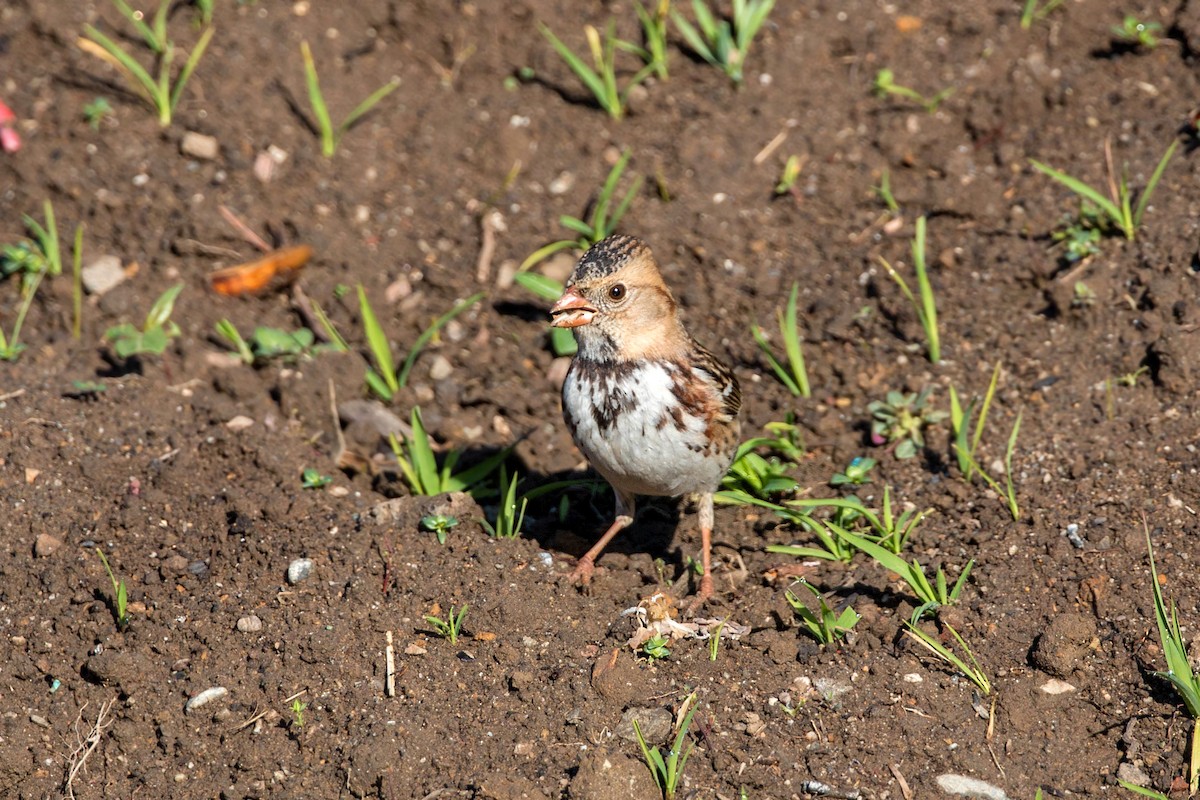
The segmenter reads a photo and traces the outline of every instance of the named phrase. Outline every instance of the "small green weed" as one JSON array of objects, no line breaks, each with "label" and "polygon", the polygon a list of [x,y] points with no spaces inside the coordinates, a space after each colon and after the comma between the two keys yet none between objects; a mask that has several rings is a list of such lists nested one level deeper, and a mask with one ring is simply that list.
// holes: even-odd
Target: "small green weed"
[{"label": "small green weed", "polygon": [[802,169],[802,163],[800,157],[793,154],[786,161],[779,180],[774,189],[774,194],[777,196],[792,193]]},{"label": "small green weed", "polygon": [[145,354],[162,355],[171,339],[180,336],[180,330],[177,324],[170,319],[177,298],[183,288],[183,284],[179,283],[169,288],[158,297],[152,306],[140,330],[131,324],[127,323],[111,327],[104,333],[104,339],[112,343],[115,354],[120,358],[125,359],[135,355]]},{"label": "small green weed", "polygon": [[456,517],[437,514],[438,515],[427,515],[422,517],[419,523],[419,528],[424,531],[434,533],[439,543],[445,545],[448,531],[459,524],[459,520]]},{"label": "small green weed", "polygon": [[878,463],[875,459],[863,457],[855,457],[847,466],[844,472],[835,473],[829,481],[832,486],[850,485],[857,486],[871,483],[870,473]]},{"label": "small green weed", "polygon": [[659,635],[651,638],[642,645],[641,652],[644,655],[651,661],[666,659],[670,656],[669,641],[668,637],[663,635]]},{"label": "small green weed", "polygon": [[449,613],[445,619],[432,615],[425,615],[424,620],[431,625],[436,633],[449,641],[452,645],[456,644],[462,630],[462,624],[468,609],[468,604],[464,603],[462,607],[456,612],[455,608],[451,605]]},{"label": "small green weed", "polygon": [[146,25],[139,12],[135,12],[122,0],[113,1],[123,16],[135,27],[154,53],[157,64],[157,77],[153,77],[125,48],[90,24],[85,26],[86,37],[77,41],[81,49],[109,63],[122,73],[131,88],[157,112],[161,127],[169,126],[183,91],[208,46],[215,31],[212,27],[206,28],[172,84],[171,75],[177,45],[166,37],[167,11],[171,4],[170,0],[162,0],[156,12],[151,26]]},{"label": "small green weed", "polygon": [[102,123],[113,115],[113,109],[108,100],[102,97],[97,97],[92,101],[84,105],[83,110],[83,118],[93,130],[99,130]]},{"label": "small green weed", "polygon": [[1111,30],[1116,39],[1120,42],[1150,50],[1155,49],[1159,43],[1159,35],[1162,30],[1162,24],[1155,22],[1143,22],[1133,15],[1126,15],[1120,26],[1113,26]]},{"label": "small green weed", "polygon": [[642,176],[637,176],[628,190],[616,206],[612,205],[618,183],[631,157],[631,151],[626,149],[611,169],[598,195],[589,222],[570,215],[561,215],[559,225],[577,234],[577,238],[560,240],[542,246],[529,255],[518,268],[517,275],[524,273],[533,266],[560,251],[575,248],[584,250],[613,234],[643,183]]},{"label": "small green weed", "polygon": [[1112,228],[1120,231],[1128,241],[1134,239],[1150,200],[1161,179],[1167,165],[1179,145],[1179,141],[1174,139],[1160,159],[1135,205],[1124,171],[1118,181],[1112,158],[1111,143],[1106,141],[1105,148],[1109,195],[1105,195],[1093,187],[1074,177],[1033,159],[1029,161],[1033,167],[1070,190],[1099,209],[1103,216],[1101,220],[1106,230]]},{"label": "small green weed", "polygon": [[873,401],[866,406],[872,417],[871,436],[873,444],[897,443],[894,450],[895,456],[900,459],[915,457],[917,450],[925,447],[923,431],[927,426],[938,424],[947,418],[949,414],[928,407],[930,389],[926,388],[919,393],[904,393],[889,390],[884,401]]},{"label": "small green weed", "polygon": [[1047,0],[1039,6],[1039,0],[1025,0],[1022,9],[1020,25],[1023,30],[1029,30],[1034,23],[1044,19],[1064,2],[1064,0]]},{"label": "small green weed", "polygon": [[497,516],[494,524],[486,520],[482,520],[482,524],[491,536],[500,539],[511,539],[520,537],[528,503],[528,497],[522,497],[518,505],[517,497],[518,477],[514,472],[510,481],[505,468],[500,466],[499,491],[500,503],[497,509]]},{"label": "small green weed", "polygon": [[366,114],[400,86],[400,81],[395,79],[376,90],[354,108],[338,126],[334,126],[320,86],[314,60],[308,42],[304,40],[301,44],[301,52],[304,65],[305,78],[310,104],[316,120],[316,126],[321,138],[322,154],[328,158],[334,155],[344,135]]},{"label": "small green weed", "polygon": [[926,266],[926,220],[924,216],[917,218],[911,249],[919,296],[919,302],[904,279],[883,257],[879,259],[891,278],[895,281],[916,313],[926,336],[927,350],[930,361],[935,364],[940,362],[940,341],[936,303]]},{"label": "small green weed", "polygon": [[1118,778],[1117,782],[1121,787],[1141,796],[1152,798],[1152,800],[1172,800],[1168,795],[1148,788],[1137,785]]},{"label": "small green weed", "polygon": [[693,0],[692,5],[697,23],[695,27],[676,11],[671,11],[671,17],[690,48],[705,61],[721,68],[735,84],[742,84],[744,64],[752,43],[774,6],[774,0],[732,0],[732,19],[719,21],[705,0]]},{"label": "small green weed", "polygon": [[714,628],[710,630],[708,646],[710,662],[717,662],[720,649],[721,638],[721,633],[726,624],[727,620],[723,620]]},{"label": "small green weed", "polygon": [[671,0],[659,0],[652,15],[639,1],[635,0],[634,7],[643,31],[643,46],[639,47],[631,43],[618,41],[617,46],[640,57],[659,79],[664,81],[668,80],[667,21]]},{"label": "small green weed", "polygon": [[299,728],[303,728],[305,724],[304,713],[308,708],[308,704],[302,703],[299,698],[295,698],[289,708],[292,713],[295,726]]},{"label": "small green weed", "polygon": [[1002,363],[997,361],[987,390],[979,406],[978,415],[975,416],[976,399],[972,399],[964,411],[957,391],[953,385],[949,389],[950,411],[950,420],[954,441],[952,446],[957,458],[959,469],[966,481],[971,482],[975,468],[976,456],[986,423],[988,413],[998,384]]},{"label": "small green weed", "polygon": [[890,181],[890,171],[885,167],[881,175],[879,186],[873,188],[874,193],[883,203],[893,217],[898,216],[901,211],[900,207],[893,194]]},{"label": "small green weed", "polygon": [[855,626],[862,617],[848,606],[839,614],[830,607],[823,593],[815,587],[804,581],[798,583],[809,590],[817,600],[818,606],[817,612],[809,609],[799,597],[789,589],[785,594],[786,600],[800,619],[808,633],[823,645],[829,645],[845,637]]},{"label": "small green weed", "polygon": [[323,488],[333,482],[331,477],[321,474],[316,468],[306,468],[302,471],[301,480],[302,488],[307,489],[318,489]]},{"label": "small green weed", "polygon": [[895,77],[892,69],[884,68],[877,72],[873,82],[873,90],[877,96],[882,98],[897,97],[914,102],[923,108],[926,112],[931,114],[936,112],[941,103],[953,94],[954,88],[948,88],[928,97],[911,88],[895,83]]},{"label": "small green weed", "polygon": [[912,619],[906,621],[906,633],[916,642],[922,645],[944,661],[952,665],[973,682],[985,696],[990,694],[991,690],[990,680],[970,648],[957,630],[947,623],[943,623],[943,627],[950,633],[966,656],[965,660],[934,636],[919,627],[916,612]]},{"label": "small green weed", "polygon": [[383,400],[390,402],[396,393],[407,384],[409,374],[420,352],[446,324],[482,300],[486,293],[480,292],[469,297],[438,318],[418,336],[398,372],[395,368],[390,345],[381,325],[370,304],[363,286],[358,284],[358,295],[361,315],[369,349],[375,361],[375,369],[368,368],[365,377],[368,387]]},{"label": "small green weed", "polygon": [[663,795],[664,800],[674,800],[687,761],[693,748],[690,743],[685,750],[684,745],[690,725],[698,705],[696,693],[692,692],[685,699],[676,715],[677,723],[676,734],[671,746],[664,756],[659,747],[651,748],[644,739],[637,719],[633,721],[634,731],[645,761]]},{"label": "small green weed", "polygon": [[7,337],[0,328],[0,360],[11,362],[15,362],[27,347],[20,343],[20,334],[27,314],[42,280],[46,273],[44,269],[32,276],[32,281],[28,286],[23,282],[20,290],[21,299],[16,318],[11,332]]},{"label": "small green weed", "polygon": [[504,449],[470,468],[457,473],[453,472],[462,453],[456,449],[449,452],[439,471],[430,438],[423,424],[419,407],[414,407],[411,413],[412,436],[400,441],[393,436],[389,439],[398,464],[414,495],[428,496],[457,491],[477,491],[484,480],[502,464],[512,449]]},{"label": "small green weed", "polygon": [[1061,260],[1067,265],[1077,264],[1098,255],[1100,251],[1100,243],[1108,221],[1096,206],[1084,199],[1080,204],[1080,210],[1077,216],[1065,215],[1058,228],[1051,232],[1053,247],[1062,247]]},{"label": "small green weed", "polygon": [[584,28],[594,66],[590,67],[572,51],[544,24],[538,23],[538,28],[559,55],[594,96],[598,105],[617,121],[623,117],[629,91],[656,70],[654,65],[647,65],[637,72],[622,88],[618,88],[615,67],[616,51],[628,45],[617,38],[615,31],[615,21],[609,20],[603,40],[598,30],[590,24]]},{"label": "small green weed", "polygon": [[1200,677],[1195,673],[1189,660],[1187,646],[1181,632],[1175,602],[1171,602],[1169,608],[1163,597],[1153,553],[1153,547],[1148,526],[1143,519],[1143,524],[1148,550],[1156,622],[1167,667],[1166,672],[1160,671],[1154,674],[1168,681],[1182,700],[1189,715],[1192,719],[1192,729],[1190,751],[1190,791],[1194,795],[1200,786]]},{"label": "small green weed", "polygon": [[111,582],[113,592],[112,597],[114,616],[119,630],[124,630],[130,624],[130,618],[128,614],[127,589],[124,580],[117,580],[103,551],[97,546],[96,551]]},{"label": "small green weed", "polygon": [[793,284],[785,310],[777,312],[777,323],[784,346],[787,362],[787,367],[776,357],[762,329],[756,325],[751,327],[752,336],[767,360],[776,376],[794,396],[811,397],[811,392],[802,347],[802,338],[799,326],[797,309],[799,286],[798,282]]}]

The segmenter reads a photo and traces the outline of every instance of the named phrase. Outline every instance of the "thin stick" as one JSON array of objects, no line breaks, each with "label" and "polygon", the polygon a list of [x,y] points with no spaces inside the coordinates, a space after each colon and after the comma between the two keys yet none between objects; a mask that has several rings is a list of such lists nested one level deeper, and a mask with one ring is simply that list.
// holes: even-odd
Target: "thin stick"
[{"label": "thin stick", "polygon": [[754,165],[760,165],[777,149],[781,146],[788,136],[788,132],[785,130],[779,133],[763,147],[753,159]]},{"label": "thin stick", "polygon": [[234,227],[245,240],[263,252],[268,252],[273,249],[259,236],[251,229],[232,211],[224,205],[220,205],[218,210],[227,223]]},{"label": "thin stick", "polygon": [[388,697],[395,697],[395,662],[393,640],[393,632],[389,629],[386,633],[386,646],[385,650],[386,662],[386,677],[385,690]]},{"label": "thin stick", "polygon": [[498,211],[489,208],[480,218],[481,230],[481,246],[477,262],[476,277],[478,283],[486,283],[490,277],[491,267],[496,245],[496,233],[502,229],[503,223]]}]

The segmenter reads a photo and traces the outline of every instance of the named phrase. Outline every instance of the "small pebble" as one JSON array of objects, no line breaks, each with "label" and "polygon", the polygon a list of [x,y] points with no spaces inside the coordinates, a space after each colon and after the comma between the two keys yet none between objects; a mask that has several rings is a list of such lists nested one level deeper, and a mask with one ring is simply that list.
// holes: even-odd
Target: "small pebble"
[{"label": "small pebble", "polygon": [[292,561],[289,565],[287,572],[287,579],[288,583],[294,585],[308,578],[311,574],[314,567],[314,563],[311,559],[305,558],[300,558]]},{"label": "small pebble", "polygon": [[217,686],[202,691],[188,700],[185,706],[185,712],[191,712],[211,702],[222,698],[228,695],[228,691],[225,687]]},{"label": "small pebble", "polygon": [[228,429],[235,432],[243,430],[253,425],[254,420],[244,415],[237,415],[226,422],[225,425]]},{"label": "small pebble", "polygon": [[404,652],[407,655],[423,655],[428,653],[427,649],[420,644],[414,642],[406,646]]},{"label": "small pebble", "polygon": [[34,553],[36,557],[48,557],[62,546],[63,542],[59,539],[47,533],[42,533],[37,536],[34,547]]},{"label": "small pebble", "polygon": [[262,630],[263,626],[262,620],[256,615],[251,614],[238,619],[236,626],[238,631],[245,633],[257,632]]},{"label": "small pebble", "polygon": [[1008,800],[1007,794],[1000,788],[980,780],[966,776],[953,774],[944,774],[937,777],[938,786],[945,792],[952,794],[961,795],[980,800]]},{"label": "small pebble", "polygon": [[431,380],[436,381],[446,380],[453,372],[453,366],[449,360],[444,356],[439,354],[434,360],[430,368],[429,376]]},{"label": "small pebble", "polygon": [[102,295],[110,291],[125,280],[127,276],[118,257],[114,255],[102,255],[81,269],[81,280],[85,290],[91,295]]},{"label": "small pebble", "polygon": [[180,146],[181,152],[185,155],[202,160],[215,160],[219,154],[219,144],[215,137],[189,131],[184,134]]}]

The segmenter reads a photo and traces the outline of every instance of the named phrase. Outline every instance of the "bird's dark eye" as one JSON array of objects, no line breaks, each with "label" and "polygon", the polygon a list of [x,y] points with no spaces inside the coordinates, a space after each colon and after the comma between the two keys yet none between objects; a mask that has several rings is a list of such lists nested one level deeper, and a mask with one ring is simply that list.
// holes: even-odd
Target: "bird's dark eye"
[{"label": "bird's dark eye", "polygon": [[626,289],[624,285],[619,283],[614,285],[608,290],[608,294],[611,300],[620,301],[626,296]]}]

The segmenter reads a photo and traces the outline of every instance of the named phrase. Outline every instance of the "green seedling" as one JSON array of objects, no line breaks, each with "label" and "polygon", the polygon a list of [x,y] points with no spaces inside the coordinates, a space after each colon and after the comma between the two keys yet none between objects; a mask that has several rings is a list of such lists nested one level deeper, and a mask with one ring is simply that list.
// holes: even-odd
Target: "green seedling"
[{"label": "green seedling", "polygon": [[[802,525],[816,537],[819,547],[804,545],[770,545],[766,548],[767,552],[791,556],[802,559],[811,558],[848,564],[852,561],[858,551],[830,532],[819,521],[808,515],[801,516],[794,510],[789,513],[794,515],[796,523]],[[783,507],[776,507],[776,512],[788,519]]]},{"label": "green seedling", "polygon": [[401,85],[399,79],[395,79],[376,90],[360,103],[335,127],[333,123],[320,86],[314,60],[307,41],[301,41],[301,52],[304,65],[306,85],[310,103],[321,140],[322,153],[326,158],[334,156],[343,136],[364,116]]},{"label": "green seedling", "polygon": [[878,543],[832,523],[826,522],[831,532],[850,545],[866,554],[887,570],[900,576],[909,587],[913,594],[922,604],[915,609],[912,616],[913,622],[919,621],[924,615],[941,607],[955,604],[974,565],[974,559],[970,560],[953,586],[949,586],[945,571],[939,566],[933,582],[929,580],[922,565],[915,558],[910,562]]},{"label": "green seedling", "polygon": [[1141,375],[1149,373],[1149,366],[1144,365],[1131,372],[1121,375],[1116,378],[1116,383],[1123,386],[1132,388],[1136,386]]},{"label": "green seedling", "polygon": [[163,292],[156,300],[152,306],[141,329],[127,323],[111,327],[104,333],[104,339],[111,342],[117,356],[122,359],[141,354],[162,355],[171,339],[180,336],[180,330],[177,324],[170,319],[176,299],[183,288],[183,284],[179,283]]},{"label": "green seedling", "polygon": [[66,394],[65,396],[81,399],[91,399],[107,391],[107,385],[102,382],[94,381],[86,381],[74,380],[72,383],[72,391]]},{"label": "green seedling", "polygon": [[[28,215],[23,215],[22,220],[33,241],[23,241],[15,245],[5,245],[0,251],[0,276],[5,277],[16,274],[20,274],[26,289],[37,275],[43,274],[55,277],[63,273],[62,253],[54,209],[50,200],[45,200],[43,206],[45,225]],[[82,245],[81,238],[82,225],[76,228],[76,258],[80,257]]]},{"label": "green seedling", "polygon": [[897,443],[894,452],[897,458],[906,459],[915,456],[917,450],[925,446],[923,429],[947,419],[948,414],[928,407],[930,389],[926,388],[919,393],[903,393],[889,390],[884,401],[873,401],[866,406],[872,417],[871,428],[872,444]]},{"label": "green seedling", "polygon": [[197,12],[196,17],[197,23],[202,26],[207,26],[211,24],[213,18],[214,8],[214,0],[192,0]]},{"label": "green seedling", "polygon": [[991,691],[990,681],[971,649],[955,628],[944,622],[943,627],[951,634],[966,656],[966,661],[934,636],[921,629],[917,624],[918,620],[915,611],[913,618],[907,621],[905,633],[944,661],[957,669],[974,683],[986,697]]},{"label": "green seedling", "polygon": [[1118,41],[1129,44],[1135,47],[1140,47],[1151,50],[1157,47],[1159,43],[1159,35],[1162,30],[1162,25],[1156,22],[1145,23],[1132,15],[1125,15],[1121,25],[1112,27],[1111,31]]},{"label": "green seedling", "polygon": [[919,512],[914,508],[907,509],[898,515],[893,514],[891,498],[891,486],[884,486],[881,514],[878,518],[867,517],[867,521],[876,531],[875,541],[897,556],[903,552],[909,540],[919,524],[932,512],[932,507]]},{"label": "green seedling", "polygon": [[661,635],[653,637],[645,642],[641,649],[641,653],[647,657],[650,661],[654,661],[664,659],[670,657],[669,641],[668,637]]},{"label": "green seedling", "polygon": [[882,172],[879,186],[873,188],[874,192],[885,205],[889,212],[894,216],[898,216],[901,210],[899,205],[894,196],[891,188],[890,179],[890,172],[886,167]]},{"label": "green seedling", "polygon": [[889,275],[897,284],[917,315],[926,336],[927,351],[930,361],[935,364],[940,362],[940,341],[936,303],[926,266],[926,220],[923,215],[917,219],[911,249],[919,296],[919,302],[902,276],[883,257],[879,259]]},{"label": "green seedling", "polygon": [[22,284],[20,305],[11,332],[7,337],[0,328],[0,360],[11,362],[15,362],[27,347],[20,343],[20,334],[26,316],[31,306],[37,291],[46,272],[44,268],[32,277],[32,282],[28,285]]},{"label": "green seedling", "polygon": [[728,620],[722,620],[718,625],[709,632],[709,640],[708,645],[710,662],[716,662],[719,655],[721,638],[721,633]]},{"label": "green seedling", "polygon": [[894,73],[891,69],[883,68],[876,73],[873,84],[873,90],[877,96],[882,98],[896,97],[911,101],[922,107],[926,112],[931,114],[936,112],[941,103],[953,94],[954,88],[948,88],[928,97],[911,88],[895,83]]},{"label": "green seedling", "polygon": [[652,748],[647,744],[637,720],[633,720],[634,731],[645,761],[663,795],[664,800],[674,800],[687,761],[693,748],[690,742],[684,750],[684,745],[693,716],[698,706],[696,693],[692,692],[685,699],[676,715],[677,723],[675,738],[665,756],[657,746]]},{"label": "green seedling", "polygon": [[98,130],[105,119],[111,117],[113,113],[113,109],[110,103],[104,97],[98,97],[89,103],[84,105],[83,110],[83,118],[93,130]]},{"label": "green seedling", "polygon": [[127,589],[124,580],[117,580],[103,551],[97,546],[96,551],[111,582],[113,591],[112,597],[115,620],[119,630],[124,630],[130,624],[130,618],[128,614]]},{"label": "green seedling", "polygon": [[690,48],[703,60],[722,69],[734,83],[740,85],[743,80],[743,67],[752,43],[774,6],[774,0],[732,0],[732,20],[718,20],[705,0],[693,0],[692,5],[697,23],[695,27],[676,11],[671,12],[672,19]]},{"label": "green seedling", "polygon": [[252,342],[252,349],[256,357],[262,361],[280,357],[293,359],[310,354],[313,350],[315,339],[314,332],[306,328],[301,328],[294,332],[288,332],[280,329],[260,326],[255,329]]},{"label": "green seedling", "polygon": [[445,545],[448,531],[459,524],[459,520],[455,517],[437,514],[439,515],[427,515],[422,517],[419,523],[419,528],[424,531],[434,533],[439,543]]},{"label": "green seedling", "polygon": [[302,703],[299,698],[295,698],[291,704],[290,709],[293,715],[293,721],[296,727],[303,728],[305,724],[304,715],[304,711],[308,708],[308,704]]},{"label": "green seedling", "polygon": [[511,539],[520,537],[529,499],[523,496],[518,505],[517,496],[518,477],[514,472],[510,481],[504,466],[500,467],[499,487],[500,504],[497,510],[497,516],[494,524],[486,520],[482,520],[482,524],[491,536],[500,539]]},{"label": "green seedling", "polygon": [[1095,305],[1097,297],[1096,293],[1084,281],[1076,281],[1073,288],[1071,304],[1072,308],[1078,310],[1088,309]]},{"label": "green seedling", "polygon": [[652,15],[639,1],[635,0],[634,5],[643,33],[643,46],[618,40],[617,45],[620,49],[633,53],[643,60],[644,64],[662,81],[668,80],[667,21],[671,0],[659,0]]},{"label": "green seedling", "polygon": [[303,489],[317,489],[322,488],[328,485],[332,482],[332,478],[321,474],[316,468],[305,468],[302,472],[301,480]]},{"label": "green seedling", "polygon": [[1023,30],[1029,30],[1034,23],[1044,19],[1064,2],[1064,0],[1049,0],[1039,5],[1039,0],[1025,0],[1022,9],[1020,25]]},{"label": "green seedling", "polygon": [[1102,223],[1106,230],[1119,230],[1128,241],[1134,239],[1150,200],[1161,179],[1167,165],[1179,145],[1179,140],[1173,140],[1157,164],[1146,186],[1135,204],[1124,170],[1118,181],[1112,158],[1111,143],[1106,142],[1105,149],[1109,195],[1107,196],[1079,179],[1032,159],[1030,163],[1036,169],[1072,191],[1084,201],[1092,203],[1103,215]]},{"label": "green seedling", "polygon": [[614,119],[623,118],[629,91],[648,77],[656,68],[651,65],[645,66],[632,77],[623,88],[618,89],[615,67],[616,51],[628,46],[616,37],[614,20],[609,20],[603,40],[598,30],[590,25],[584,27],[594,67],[590,67],[564,44],[547,26],[538,22],[538,28],[555,50],[592,94],[598,105]]},{"label": "green seedling", "polygon": [[1156,800],[1172,800],[1169,796],[1160,792],[1128,782],[1119,778],[1117,781],[1120,786],[1136,794]]},{"label": "green seedling", "polygon": [[214,325],[217,333],[232,344],[240,359],[244,364],[249,365],[254,364],[255,356],[250,346],[242,336],[235,325],[229,320],[224,318]]},{"label": "green seedling", "polygon": [[832,486],[852,485],[857,486],[871,483],[870,473],[878,463],[875,459],[862,457],[855,457],[847,466],[844,472],[835,473],[829,481]]},{"label": "green seedling", "polygon": [[1008,509],[1014,521],[1018,520],[1020,516],[1019,504],[1016,497],[1012,466],[1012,460],[1022,420],[1022,413],[1018,413],[1011,430],[1007,443],[1004,460],[1005,468],[1005,485],[1003,490],[997,481],[979,465],[972,454],[968,453],[965,459],[967,465],[973,474],[978,474],[993,491],[1005,498]]},{"label": "green seedling", "polygon": [[82,50],[107,62],[121,72],[132,89],[144,99],[157,113],[161,127],[169,126],[184,89],[208,46],[214,33],[214,28],[208,27],[201,35],[172,84],[171,75],[177,45],[166,37],[166,11],[170,5],[170,0],[162,0],[151,27],[146,25],[137,13],[133,12],[122,0],[113,0],[123,15],[132,23],[155,54],[157,65],[157,77],[153,77],[126,49],[91,25],[85,25],[86,38],[81,38],[78,43]]},{"label": "green seedling", "polygon": [[579,235],[574,239],[559,240],[540,247],[528,256],[518,268],[517,274],[524,273],[536,264],[559,252],[573,248],[585,250],[592,245],[606,238],[614,232],[642,185],[643,179],[638,175],[615,209],[612,204],[618,183],[631,157],[631,151],[626,149],[611,169],[598,195],[589,222],[567,214],[559,217],[559,225]]},{"label": "green seedling", "polygon": [[776,357],[762,329],[756,325],[751,328],[752,335],[776,376],[794,396],[811,397],[811,392],[802,347],[802,338],[798,320],[798,312],[797,308],[799,285],[797,281],[793,284],[785,310],[777,312],[777,323],[784,346],[787,362],[786,366]]},{"label": "green seedling", "polygon": [[414,407],[410,418],[412,435],[399,442],[394,435],[389,437],[398,465],[414,494],[424,496],[460,491],[478,492],[483,481],[500,466],[511,452],[511,448],[504,449],[472,467],[457,473],[452,472],[463,452],[456,450],[449,451],[439,471],[430,438],[424,426],[419,407]]},{"label": "green seedling", "polygon": [[479,292],[454,306],[451,310],[436,319],[415,341],[398,372],[395,368],[392,354],[387,337],[367,298],[365,289],[359,283],[358,292],[361,315],[369,349],[375,360],[375,369],[368,368],[365,378],[369,388],[386,401],[390,402],[396,393],[407,384],[408,377],[417,357],[424,348],[445,325],[481,300],[487,293]]},{"label": "green seedling", "polygon": [[457,613],[452,605],[446,619],[431,615],[424,615],[425,621],[430,624],[438,635],[448,640],[452,645],[457,643],[458,638],[462,630],[462,623],[468,609],[468,605],[464,603]]},{"label": "green seedling", "polygon": [[988,413],[998,384],[1002,363],[998,361],[994,368],[989,385],[975,416],[976,400],[972,399],[964,411],[957,391],[953,385],[949,389],[950,411],[950,421],[954,440],[952,446],[956,455],[960,471],[966,481],[970,482],[973,476],[976,457],[986,423]]},{"label": "green seedling", "polygon": [[[514,282],[518,285],[542,299],[552,302],[557,300],[566,289],[560,282],[541,274],[533,272],[517,272],[514,276]],[[571,329],[553,327],[549,327],[549,339],[552,351],[556,357],[569,356],[573,355],[577,352],[578,346]]]},{"label": "green seedling", "polygon": [[[718,493],[722,502],[729,504],[756,504],[782,494],[794,492],[797,487],[797,481],[786,473],[803,458],[803,448],[798,439],[798,429],[790,417],[787,421],[768,423],[766,430],[773,435],[764,437],[754,437],[743,442],[736,451],[733,464],[722,482],[723,490]],[[782,461],[774,456],[765,458],[754,451],[760,449],[766,449],[783,457]]]},{"label": "green seedling", "polygon": [[1153,547],[1148,526],[1143,520],[1151,571],[1152,587],[1156,622],[1167,668],[1166,672],[1160,671],[1154,674],[1168,681],[1182,700],[1189,715],[1192,719],[1192,729],[1190,749],[1190,792],[1194,795],[1200,787],[1200,677],[1195,673],[1189,660],[1187,646],[1182,635],[1175,604],[1172,600],[1169,608],[1164,600],[1154,559]]},{"label": "green seedling", "polygon": [[1085,199],[1081,199],[1079,214],[1075,217],[1065,216],[1057,229],[1051,232],[1052,247],[1062,247],[1061,258],[1066,265],[1073,265],[1087,260],[1099,254],[1101,239],[1109,222],[1100,209]]},{"label": "green seedling", "polygon": [[779,180],[774,189],[774,194],[778,196],[791,193],[801,172],[802,163],[798,155],[790,155],[786,161]]},{"label": "green seedling", "polygon": [[804,580],[798,583],[809,590],[817,600],[818,608],[816,612],[809,609],[799,597],[789,589],[785,594],[787,601],[801,621],[808,633],[814,637],[820,645],[829,645],[845,637],[855,626],[862,617],[850,607],[846,607],[839,615],[831,608],[822,592]]}]

